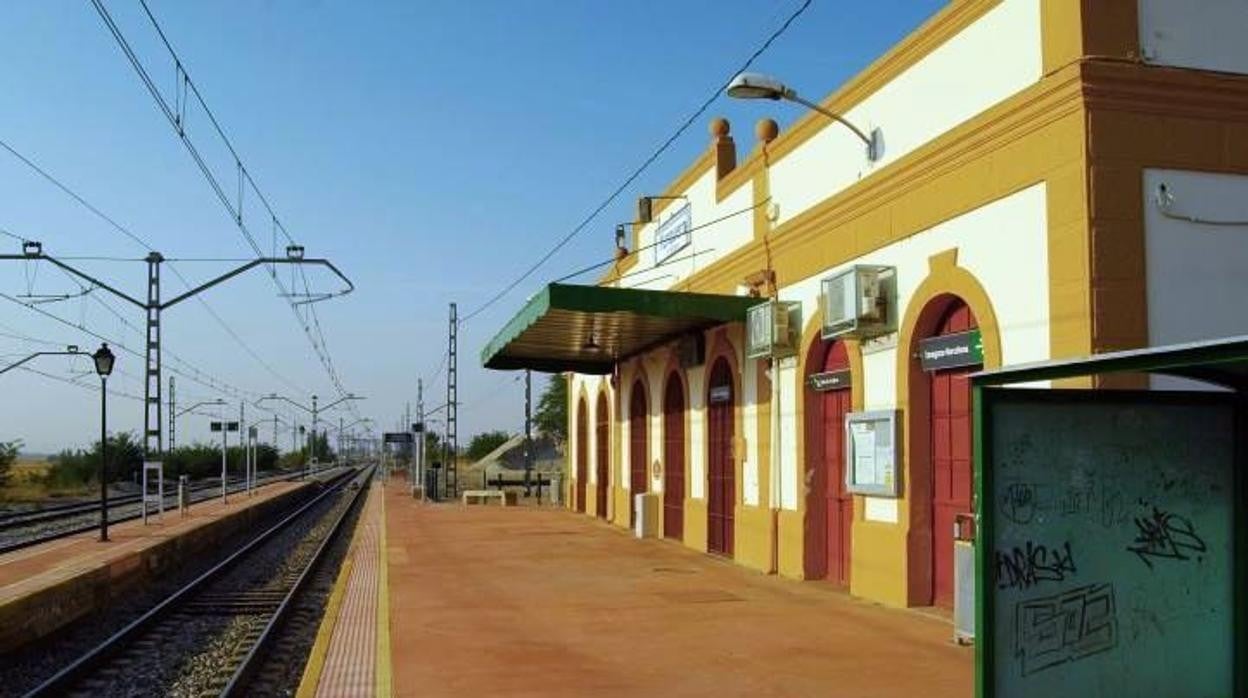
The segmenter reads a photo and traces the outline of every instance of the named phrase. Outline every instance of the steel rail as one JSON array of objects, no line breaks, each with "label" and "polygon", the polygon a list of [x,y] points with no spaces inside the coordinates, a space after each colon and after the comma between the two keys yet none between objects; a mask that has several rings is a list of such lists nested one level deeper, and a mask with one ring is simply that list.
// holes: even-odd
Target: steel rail
[{"label": "steel rail", "polygon": [[[36,536],[0,545],[0,555],[68,537],[98,530],[99,526],[98,522],[91,523],[42,536]],[[303,472],[269,477],[258,484],[269,484],[279,481],[288,481],[303,478]],[[142,512],[122,515],[118,518],[113,518],[112,511],[114,507],[110,498],[110,522],[114,524],[130,521],[141,518]],[[193,491],[199,493],[212,489],[210,495],[193,500],[192,503],[202,502],[219,495],[219,484],[215,485],[206,485]],[[93,509],[72,514],[64,514],[63,519],[95,512],[100,508],[96,502]],[[229,492],[238,492],[244,490],[243,481],[239,480],[230,486]],[[141,494],[138,499],[119,506],[131,506],[141,502]],[[176,492],[165,497],[176,497]]]},{"label": "steel rail", "polygon": [[260,636],[252,646],[219,696],[226,697],[247,695],[245,686],[256,672],[264,658],[264,652],[277,633],[277,628],[283,624],[294,599],[300,593],[332,542],[336,539],[347,517],[359,502],[371,479],[370,475],[354,496],[350,504],[345,507],[306,565],[265,626]]},{"label": "steel rail", "polygon": [[25,694],[25,698],[64,695],[74,683],[84,678],[96,667],[157,621],[177,609],[180,604],[190,599],[210,582],[214,581],[250,553],[258,549],[299,519],[314,506],[340,490],[361,473],[358,468],[336,477],[327,484],[324,491],[309,500],[217,564],[168,596],[161,602],[30,691]]}]

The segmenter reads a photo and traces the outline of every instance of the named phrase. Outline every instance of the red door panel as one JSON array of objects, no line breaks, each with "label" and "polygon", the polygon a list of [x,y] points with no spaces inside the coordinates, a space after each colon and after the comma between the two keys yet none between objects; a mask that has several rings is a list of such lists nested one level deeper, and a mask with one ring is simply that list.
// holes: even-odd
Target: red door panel
[{"label": "red door panel", "polygon": [[732,444],[734,436],[732,381],[731,369],[725,359],[720,358],[715,364],[711,374],[710,391],[714,393],[727,388],[727,399],[709,400],[708,459],[708,550],[715,553],[732,556],[734,548],[735,470],[733,464],[733,449]]},{"label": "red door panel", "polygon": [[[954,523],[958,514],[973,512],[973,495],[971,396],[969,375],[979,369],[978,365],[934,372],[931,376],[931,411],[932,509],[933,601],[938,606],[953,607],[953,565]],[[966,305],[959,302],[948,311],[938,326],[936,335],[943,335],[967,331],[975,327],[975,319]]]},{"label": "red door panel", "polygon": [[664,536],[679,540],[683,538],[683,503],[685,495],[684,473],[685,469],[684,400],[683,388],[680,380],[674,373],[669,379],[665,392],[664,409]]},{"label": "red door panel", "polygon": [[[826,579],[838,585],[848,586],[852,543],[853,497],[846,490],[844,477],[845,459],[845,415],[852,411],[850,389],[841,389],[820,393],[822,419],[823,443],[822,465],[824,477],[818,478],[822,486],[824,522],[823,541],[826,564]],[[822,371],[834,371],[848,368],[848,357],[843,343],[835,342],[827,348]]]},{"label": "red door panel", "polygon": [[634,384],[630,398],[630,426],[629,430],[630,440],[629,457],[630,465],[629,519],[630,526],[635,525],[636,512],[633,496],[648,491],[647,463],[648,459],[648,420],[645,389],[640,381]]},{"label": "red door panel", "polygon": [[576,464],[576,480],[575,507],[577,512],[586,512],[586,483],[588,476],[588,423],[587,406],[582,398],[578,403],[577,429],[576,434],[577,443]]}]

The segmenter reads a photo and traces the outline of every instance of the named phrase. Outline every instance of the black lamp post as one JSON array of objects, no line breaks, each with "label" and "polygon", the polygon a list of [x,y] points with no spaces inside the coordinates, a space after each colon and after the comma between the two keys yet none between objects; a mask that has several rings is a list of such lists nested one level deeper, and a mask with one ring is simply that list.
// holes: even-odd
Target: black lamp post
[{"label": "black lamp post", "polygon": [[97,373],[101,379],[101,440],[99,473],[101,517],[100,524],[100,542],[108,542],[107,479],[107,473],[106,388],[107,379],[113,369],[115,357],[105,342],[92,356]]}]

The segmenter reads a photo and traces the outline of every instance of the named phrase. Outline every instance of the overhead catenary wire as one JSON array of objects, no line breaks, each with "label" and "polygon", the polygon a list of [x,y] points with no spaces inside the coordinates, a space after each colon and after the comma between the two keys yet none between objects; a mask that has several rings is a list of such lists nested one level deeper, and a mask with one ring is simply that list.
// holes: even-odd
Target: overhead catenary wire
[{"label": "overhead catenary wire", "polygon": [[461,324],[469,321],[499,301],[534,273],[570,241],[582,232],[609,206],[684,133],[697,119],[701,117],[737,75],[749,69],[757,58],[761,56],[809,7],[813,0],[804,0],[766,40],[741,64],[729,74],[701,104],[698,108],[683,121],[672,134],[618,185],[614,190],[568,233],[519,276],[491,297],[484,303],[459,319]]},{"label": "overhead catenary wire", "polygon": [[[291,245],[295,241],[281,222],[266,196],[262,192],[187,71],[185,63],[174,49],[146,2],[140,1],[145,13],[175,64],[179,77],[179,95],[172,107],[156,84],[101,0],[92,0],[95,9],[127,59],[151,95],[249,246],[257,256],[265,256],[244,219],[243,210],[244,182],[264,208],[273,227],[274,238],[279,231]],[[192,94],[232,157],[238,180],[238,195],[235,203],[188,135],[184,116],[187,100]],[[329,352],[322,327],[314,306],[306,305],[310,319],[304,317],[273,265],[265,265],[268,275],[290,307],[337,392],[341,395],[347,394]],[[298,273],[302,279],[306,295],[309,287],[304,269],[300,268]]]},{"label": "overhead catenary wire", "polygon": [[[78,203],[121,235],[150,251],[155,248],[151,243],[121,223],[88,200],[82,195],[25,155],[0,138],[0,146],[43,178]],[[303,389],[279,372],[238,335],[236,331],[226,323],[204,297],[197,295],[195,298],[227,335],[268,373],[283,384],[297,390]],[[184,287],[189,291],[192,287],[191,283],[172,262],[177,260],[166,259],[165,262],[169,269]],[[22,242],[30,242],[29,238],[1,229],[0,233]],[[68,260],[78,258],[57,257]],[[145,261],[141,259],[125,261]]]}]

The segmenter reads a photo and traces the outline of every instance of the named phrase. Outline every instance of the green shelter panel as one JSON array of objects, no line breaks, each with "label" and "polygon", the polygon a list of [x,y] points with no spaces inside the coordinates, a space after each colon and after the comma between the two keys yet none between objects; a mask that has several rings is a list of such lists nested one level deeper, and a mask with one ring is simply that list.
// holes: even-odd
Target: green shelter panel
[{"label": "green shelter panel", "polygon": [[1234,694],[1234,651],[1235,411],[1227,394],[1013,389],[986,389],[982,392],[984,537],[979,579],[984,601],[978,642],[986,644],[990,696],[1228,696]]}]

